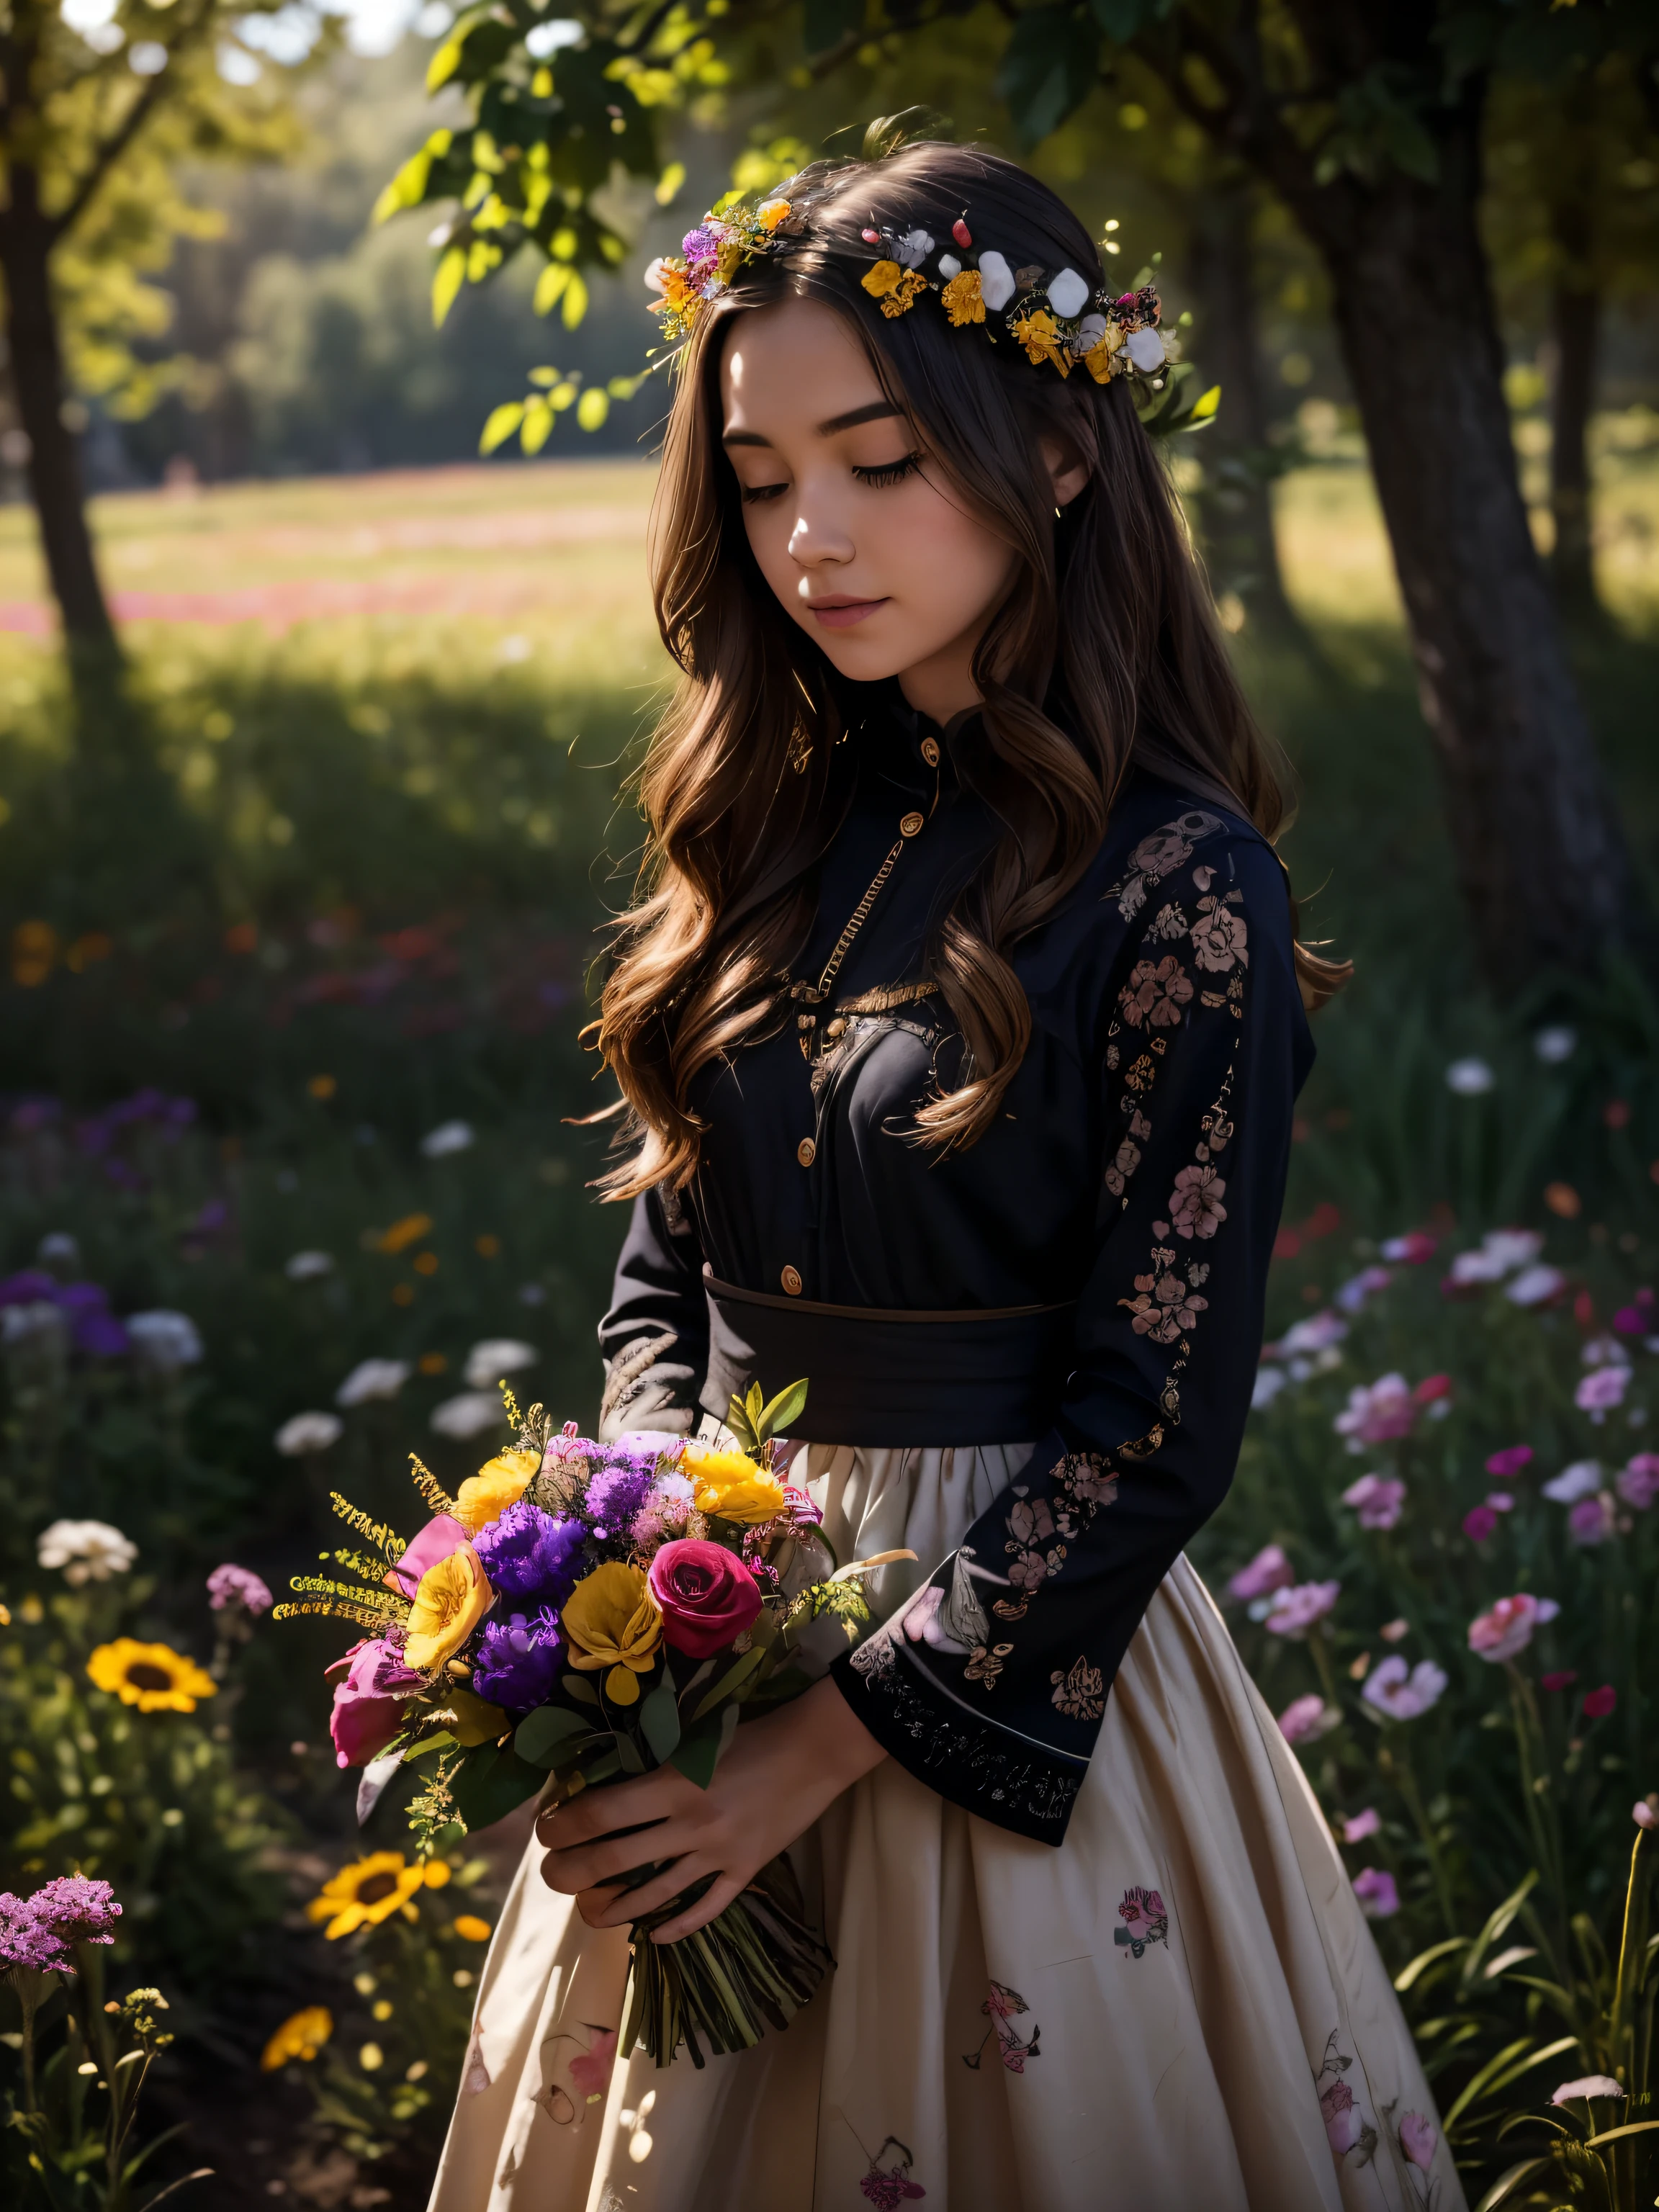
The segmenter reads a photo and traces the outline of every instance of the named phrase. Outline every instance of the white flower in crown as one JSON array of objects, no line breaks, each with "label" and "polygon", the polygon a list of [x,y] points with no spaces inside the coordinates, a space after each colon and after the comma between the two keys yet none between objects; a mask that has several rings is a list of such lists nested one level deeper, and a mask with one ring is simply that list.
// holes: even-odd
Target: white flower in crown
[{"label": "white flower in crown", "polygon": [[1048,286],[1048,297],[1050,308],[1055,316],[1064,320],[1070,320],[1080,314],[1090,296],[1090,286],[1078,272],[1066,266],[1052,278]]},{"label": "white flower in crown", "polygon": [[1134,368],[1144,374],[1154,374],[1165,365],[1166,356],[1164,338],[1157,330],[1144,329],[1130,334],[1126,342],[1126,349]]},{"label": "white flower in crown", "polygon": [[892,258],[906,269],[916,269],[933,250],[934,240],[925,230],[916,229],[908,234],[893,246]]},{"label": "white flower in crown", "polygon": [[659,295],[665,293],[666,289],[665,276],[665,257],[657,256],[647,266],[644,272],[643,281],[647,289]]},{"label": "white flower in crown", "polygon": [[987,311],[999,313],[1013,298],[1016,288],[1013,274],[1005,257],[994,250],[981,253],[979,262],[981,295]]},{"label": "white flower in crown", "polygon": [[1106,336],[1109,325],[1105,315],[1096,313],[1085,317],[1072,346],[1072,350],[1079,357],[1091,352]]}]

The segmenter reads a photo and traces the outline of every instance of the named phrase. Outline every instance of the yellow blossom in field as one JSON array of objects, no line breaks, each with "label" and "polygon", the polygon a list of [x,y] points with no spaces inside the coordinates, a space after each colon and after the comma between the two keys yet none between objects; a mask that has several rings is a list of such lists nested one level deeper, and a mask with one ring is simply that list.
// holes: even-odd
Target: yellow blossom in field
[{"label": "yellow blossom in field", "polygon": [[453,1516],[472,1536],[494,1522],[511,1505],[520,1501],[540,1465],[540,1455],[532,1449],[511,1449],[496,1455],[459,1486]]},{"label": "yellow blossom in field", "polygon": [[420,1671],[434,1671],[460,1648],[493,1601],[493,1592],[471,1544],[464,1544],[421,1577],[408,1620],[405,1656],[407,1665]]},{"label": "yellow blossom in field", "polygon": [[614,1705],[629,1705],[639,1701],[637,1675],[653,1668],[661,1640],[661,1617],[641,1569],[613,1561],[601,1565],[577,1583],[559,1618],[573,1666],[584,1671],[607,1668],[605,1692]]},{"label": "yellow blossom in field", "polygon": [[458,1917],[452,1924],[453,1933],[463,1940],[474,1942],[487,1942],[492,1932],[491,1924],[476,1915],[464,1914]]},{"label": "yellow blossom in field", "polygon": [[333,1876],[305,1909],[313,1922],[326,1923],[323,1932],[328,1940],[337,1940],[364,1926],[378,1925],[408,1904],[426,1883],[426,1869],[419,1864],[410,1865],[402,1852],[380,1851],[347,1866]]},{"label": "yellow blossom in field", "polygon": [[693,1445],[687,1448],[681,1464],[696,1485],[695,1501],[697,1510],[711,1516],[744,1524],[755,1524],[773,1519],[784,1510],[785,1499],[782,1484],[742,1453],[708,1451]]},{"label": "yellow blossom in field", "polygon": [[87,1664],[87,1673],[95,1686],[145,1712],[161,1711],[194,1712],[198,1701],[216,1693],[217,1684],[191,1660],[161,1644],[143,1644],[125,1636],[93,1650]]},{"label": "yellow blossom in field", "polygon": [[395,1255],[425,1237],[434,1225],[432,1217],[424,1213],[415,1213],[402,1218],[380,1236],[377,1247],[382,1253]]},{"label": "yellow blossom in field", "polygon": [[266,2044],[260,2061],[262,2070],[272,2072],[295,2059],[308,2062],[315,2058],[320,2047],[330,2039],[333,2030],[332,2014],[325,2006],[311,2006],[296,2012],[282,2023]]}]

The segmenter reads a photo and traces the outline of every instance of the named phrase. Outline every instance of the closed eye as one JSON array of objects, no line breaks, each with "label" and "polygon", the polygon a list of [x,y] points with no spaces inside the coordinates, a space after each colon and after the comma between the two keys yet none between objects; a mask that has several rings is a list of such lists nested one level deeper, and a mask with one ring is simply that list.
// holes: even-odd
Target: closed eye
[{"label": "closed eye", "polygon": [[875,488],[895,485],[918,470],[922,457],[918,450],[892,463],[872,466],[853,466],[852,473],[860,482]]},{"label": "closed eye", "polygon": [[787,483],[781,482],[774,484],[753,486],[740,485],[742,501],[745,504],[762,502],[775,499],[783,494],[788,488]]}]

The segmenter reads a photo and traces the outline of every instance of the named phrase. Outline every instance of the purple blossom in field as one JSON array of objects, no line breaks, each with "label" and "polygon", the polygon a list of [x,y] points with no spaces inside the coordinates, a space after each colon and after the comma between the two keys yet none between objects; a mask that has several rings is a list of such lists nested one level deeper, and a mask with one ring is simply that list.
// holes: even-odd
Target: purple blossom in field
[{"label": "purple blossom in field", "polygon": [[1608,1364],[1594,1369],[1579,1381],[1574,1394],[1575,1404],[1598,1425],[1605,1419],[1607,1411],[1621,1404],[1629,1380],[1629,1370],[1622,1365]]},{"label": "purple blossom in field", "polygon": [[1615,1534],[1616,1522],[1612,1499],[1608,1493],[1602,1492],[1596,1495],[1581,1499],[1571,1508],[1568,1518],[1568,1531],[1572,1541],[1582,1547],[1590,1547],[1607,1541]]},{"label": "purple blossom in field", "polygon": [[1366,1446],[1405,1437],[1413,1427],[1416,1413],[1412,1393],[1403,1376],[1396,1372],[1384,1375],[1375,1384],[1355,1386],[1350,1392],[1346,1410],[1337,1415],[1333,1425],[1336,1432],[1347,1439],[1347,1449],[1357,1454]]},{"label": "purple blossom in field", "polygon": [[1475,1544],[1485,1543],[1495,1532],[1498,1524],[1498,1515],[1487,1503],[1473,1507],[1463,1517],[1462,1526],[1463,1533]]},{"label": "purple blossom in field", "polygon": [[1341,1494],[1343,1503],[1355,1509],[1361,1528],[1383,1531],[1393,1528],[1401,1517],[1407,1487],[1402,1480],[1370,1473],[1360,1477]]},{"label": "purple blossom in field", "polygon": [[1553,1503],[1570,1505],[1601,1489],[1604,1481],[1601,1464],[1593,1459],[1572,1463],[1542,1487],[1541,1495]]},{"label": "purple blossom in field", "polygon": [[1581,1350],[1581,1362],[1585,1367],[1595,1368],[1610,1364],[1628,1368],[1632,1364],[1629,1352],[1615,1335],[1603,1334],[1586,1340]]},{"label": "purple blossom in field", "polygon": [[1271,1544],[1262,1548],[1245,1566],[1231,1576],[1227,1585],[1231,1596],[1241,1601],[1249,1601],[1268,1595],[1294,1582],[1294,1570],[1280,1545]]},{"label": "purple blossom in field", "polygon": [[1334,1608],[1340,1589],[1340,1582],[1332,1580],[1291,1586],[1275,1591],[1265,1625],[1270,1632],[1298,1639]]},{"label": "purple blossom in field", "polygon": [[558,1670],[558,1637],[544,1621],[517,1613],[488,1622],[481,1635],[471,1685],[479,1696],[513,1712],[523,1712],[547,1701]]},{"label": "purple blossom in field", "polygon": [[1355,1844],[1377,1832],[1381,1826],[1381,1817],[1374,1808],[1367,1808],[1345,1820],[1342,1826],[1342,1841],[1348,1845]]},{"label": "purple blossom in field", "polygon": [[1345,1313],[1352,1314],[1360,1311],[1368,1297],[1388,1287],[1392,1279],[1390,1269],[1373,1264],[1341,1285],[1334,1294],[1335,1305]]},{"label": "purple blossom in field", "polygon": [[1485,1463],[1485,1472],[1502,1481],[1510,1479],[1524,1471],[1534,1457],[1533,1448],[1528,1445],[1521,1444],[1503,1449],[1490,1455]]},{"label": "purple blossom in field", "polygon": [[1448,1686],[1448,1674],[1431,1661],[1424,1660],[1412,1668],[1402,1656],[1392,1655],[1381,1661],[1364,1684],[1361,1694],[1365,1702],[1390,1718],[1404,1721],[1417,1718],[1432,1707]]},{"label": "purple blossom in field", "polygon": [[556,1518],[523,1499],[509,1506],[474,1539],[475,1549],[490,1586],[508,1600],[562,1604],[576,1581],[586,1531],[578,1520]]},{"label": "purple blossom in field", "polygon": [[47,1883],[27,1901],[36,1918],[62,1942],[107,1945],[113,1942],[115,1925],[123,1912],[108,1882],[76,1874],[57,1878]]},{"label": "purple blossom in field", "polygon": [[211,1609],[217,1611],[238,1603],[251,1615],[258,1615],[270,1609],[274,1601],[267,1584],[256,1573],[231,1563],[225,1563],[213,1571],[206,1580]]},{"label": "purple blossom in field", "polygon": [[56,1277],[38,1268],[21,1271],[0,1280],[0,1307],[33,1304],[45,1300],[55,1303],[63,1286]]},{"label": "purple blossom in field", "polygon": [[1259,1367],[1253,1386],[1250,1404],[1252,1412],[1262,1410],[1271,1405],[1289,1379],[1283,1369],[1264,1361]]},{"label": "purple blossom in field", "polygon": [[31,1968],[38,1972],[73,1970],[73,1961],[49,1924],[41,1921],[33,1910],[33,1899],[23,1899],[9,1892],[0,1893],[0,1968]]},{"label": "purple blossom in field", "polygon": [[1372,1918],[1387,1918],[1399,1911],[1401,1903],[1395,1878],[1389,1871],[1365,1867],[1355,1875],[1353,1882],[1354,1893],[1366,1916]]},{"label": "purple blossom in field", "polygon": [[1279,1717],[1279,1727],[1287,1743],[1293,1745],[1323,1734],[1326,1723],[1326,1708],[1323,1698],[1316,1692],[1296,1698]]},{"label": "purple blossom in field", "polygon": [[1647,1510],[1659,1494],[1659,1453],[1636,1454],[1615,1479],[1615,1486],[1621,1500],[1636,1510]]},{"label": "purple blossom in field", "polygon": [[1651,1328],[1654,1322],[1656,1301],[1653,1291],[1645,1286],[1637,1291],[1632,1303],[1616,1310],[1611,1322],[1613,1329],[1622,1334],[1642,1335]]},{"label": "purple blossom in field", "polygon": [[1566,1278],[1560,1270],[1547,1263],[1538,1262],[1522,1270],[1505,1287],[1504,1295],[1507,1300],[1519,1307],[1528,1309],[1550,1303],[1561,1295],[1566,1285]]}]

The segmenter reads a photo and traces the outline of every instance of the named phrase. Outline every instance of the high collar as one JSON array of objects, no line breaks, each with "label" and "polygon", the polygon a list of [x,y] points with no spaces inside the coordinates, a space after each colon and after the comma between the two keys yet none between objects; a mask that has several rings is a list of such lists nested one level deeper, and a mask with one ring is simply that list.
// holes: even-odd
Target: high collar
[{"label": "high collar", "polygon": [[858,745],[864,776],[922,800],[957,787],[952,750],[960,733],[980,715],[978,706],[963,709],[942,726],[906,702],[896,678],[871,688],[872,696],[858,725]]}]

